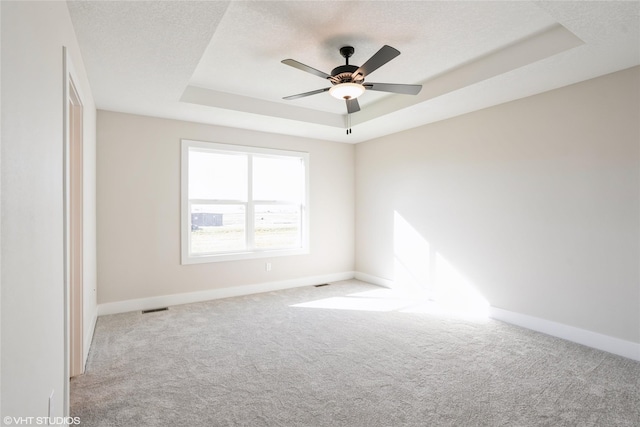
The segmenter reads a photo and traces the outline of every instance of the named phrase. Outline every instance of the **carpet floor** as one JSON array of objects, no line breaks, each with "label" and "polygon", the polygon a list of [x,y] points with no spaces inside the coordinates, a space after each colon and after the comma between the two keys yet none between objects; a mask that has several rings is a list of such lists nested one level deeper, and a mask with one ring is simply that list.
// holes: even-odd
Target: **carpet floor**
[{"label": "carpet floor", "polygon": [[320,287],[308,287],[171,307],[167,311],[145,314],[138,312],[99,317],[85,374],[71,380],[71,416],[79,417],[83,426],[545,426],[640,426],[640,363],[614,355],[490,319],[476,319],[445,313],[389,294],[388,290],[353,280]]}]

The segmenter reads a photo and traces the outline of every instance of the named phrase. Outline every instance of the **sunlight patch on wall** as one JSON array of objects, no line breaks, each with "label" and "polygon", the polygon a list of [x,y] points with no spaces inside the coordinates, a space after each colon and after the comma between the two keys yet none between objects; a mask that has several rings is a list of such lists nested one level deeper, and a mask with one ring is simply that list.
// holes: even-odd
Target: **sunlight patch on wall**
[{"label": "sunlight patch on wall", "polygon": [[[478,291],[475,285],[448,260],[432,246],[407,220],[395,210],[394,215],[394,286],[408,293],[426,300],[435,302],[439,309],[448,312],[484,317],[488,316],[489,303]],[[424,304],[417,309],[432,312],[434,308],[429,304]]]},{"label": "sunlight patch on wall", "polygon": [[478,291],[475,285],[451,262],[440,253],[404,218],[398,212],[394,212],[394,288],[383,288],[320,299],[292,305],[292,307],[366,311],[377,312],[424,313],[428,314],[477,320],[488,318],[489,303]]},{"label": "sunlight patch on wall", "polygon": [[428,284],[432,282],[430,275],[432,270],[431,267],[432,262],[430,255],[432,251],[428,242],[400,215],[394,211],[394,287],[401,290],[419,297],[428,297]]},{"label": "sunlight patch on wall", "polygon": [[435,256],[436,260],[434,267],[435,275],[435,282],[432,288],[431,298],[446,310],[488,316],[489,303],[477,290],[474,284],[465,277],[446,259],[437,252]]}]

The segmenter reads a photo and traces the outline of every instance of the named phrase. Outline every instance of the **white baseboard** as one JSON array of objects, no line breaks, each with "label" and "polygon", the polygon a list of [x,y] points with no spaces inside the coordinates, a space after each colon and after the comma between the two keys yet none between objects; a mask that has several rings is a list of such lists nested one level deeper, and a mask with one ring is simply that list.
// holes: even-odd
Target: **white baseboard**
[{"label": "white baseboard", "polygon": [[354,271],[343,272],[325,275],[313,276],[294,279],[215,289],[203,291],[168,295],[98,304],[98,316],[144,310],[211,300],[280,290],[338,281],[354,279]]},{"label": "white baseboard", "polygon": [[[640,361],[640,343],[633,342],[586,330],[547,320],[502,309],[494,307],[489,307],[489,317],[532,330],[601,350],[635,360]],[[395,283],[391,280],[382,278],[359,272],[355,272],[355,278],[373,284],[389,288],[393,288]]]},{"label": "white baseboard", "polygon": [[394,284],[393,280],[386,279],[360,272],[356,271],[354,274],[354,278],[368,283],[387,288],[393,288]]},{"label": "white baseboard", "polygon": [[495,319],[560,338],[611,353],[635,360],[640,361],[640,343],[636,343],[567,325],[531,316],[513,312],[495,307],[490,307],[489,312],[489,316]]},{"label": "white baseboard", "polygon": [[[346,272],[255,284],[187,293],[160,296],[100,304],[97,310],[97,316],[158,308],[163,307],[211,300],[280,290],[351,279],[354,278],[372,284],[388,288],[394,288],[394,281],[359,272]],[[640,361],[640,344],[629,341],[547,320],[494,307],[490,307],[489,316],[495,319],[577,343],[639,361]],[[95,327],[96,316],[90,329],[91,336]],[[88,355],[88,347],[85,351],[85,362]],[[87,331],[86,342],[89,332]]]}]

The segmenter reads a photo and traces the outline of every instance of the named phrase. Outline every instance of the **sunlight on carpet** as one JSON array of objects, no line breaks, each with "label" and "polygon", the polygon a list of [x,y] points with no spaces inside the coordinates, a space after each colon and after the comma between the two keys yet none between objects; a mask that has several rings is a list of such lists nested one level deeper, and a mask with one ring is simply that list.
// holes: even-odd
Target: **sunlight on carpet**
[{"label": "sunlight on carpet", "polygon": [[471,319],[488,319],[488,304],[478,304],[475,300],[470,303],[466,300],[458,301],[453,298],[439,302],[428,299],[420,295],[413,295],[405,291],[390,289],[377,289],[368,291],[349,294],[345,296],[330,297],[291,305],[291,307],[326,309],[349,310],[384,312],[397,311],[403,313],[424,313],[463,317]]},{"label": "sunlight on carpet", "polygon": [[637,393],[640,363],[490,319],[468,319],[468,313],[452,314],[445,306],[416,298],[396,290],[379,288],[353,279],[321,287],[306,287],[175,306],[161,312],[146,314],[135,312],[99,317],[84,375],[71,379],[70,414],[81,419],[81,425],[96,427],[189,425],[194,426],[305,426],[324,427],[449,426],[640,426],[640,412]]}]

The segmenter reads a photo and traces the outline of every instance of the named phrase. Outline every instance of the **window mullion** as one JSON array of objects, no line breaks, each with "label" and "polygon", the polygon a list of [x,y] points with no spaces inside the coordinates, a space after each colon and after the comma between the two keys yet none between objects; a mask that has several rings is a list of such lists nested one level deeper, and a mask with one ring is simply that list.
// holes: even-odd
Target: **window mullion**
[{"label": "window mullion", "polygon": [[190,231],[186,234],[187,238],[187,243],[186,241],[187,246],[186,251],[187,249],[187,256],[190,257],[192,256],[192,249],[191,251],[192,243],[192,236],[190,230],[192,229],[191,213],[192,211],[192,201],[187,198],[186,203],[187,201],[187,210],[182,214],[186,216],[187,231],[188,230]]},{"label": "window mullion", "polygon": [[246,242],[248,250],[254,250],[255,246],[255,211],[253,199],[253,155],[247,155],[248,161],[248,186],[247,193],[246,216]]}]

